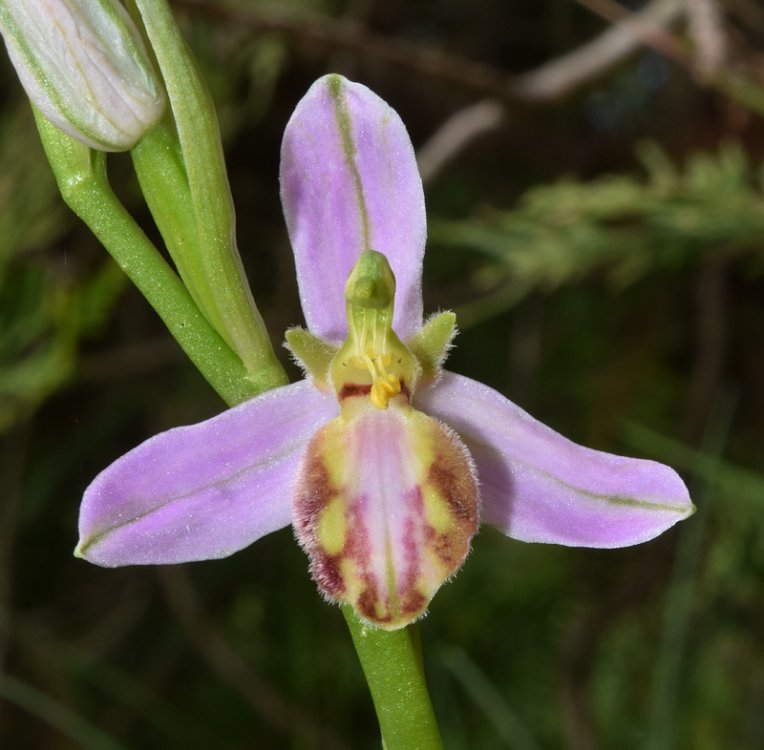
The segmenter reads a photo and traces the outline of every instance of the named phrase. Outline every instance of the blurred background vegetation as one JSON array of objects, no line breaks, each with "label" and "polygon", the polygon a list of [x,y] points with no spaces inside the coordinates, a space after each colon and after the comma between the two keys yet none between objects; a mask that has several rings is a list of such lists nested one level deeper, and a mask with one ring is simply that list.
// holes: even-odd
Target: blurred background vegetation
[{"label": "blurred background vegetation", "polygon": [[[764,747],[764,481],[761,464],[764,423],[764,10],[758,0],[655,0],[621,5],[610,0],[236,0],[173,3],[217,102],[239,221],[239,242],[256,298],[277,342],[301,318],[290,251],[280,211],[277,176],[281,133],[294,105],[317,76],[332,70],[369,85],[396,108],[410,129],[425,179],[431,230],[424,278],[426,309],[455,308],[462,328],[449,368],[489,383],[568,436],[598,448],[659,459],[681,470],[698,505],[697,515],[654,542],[631,549],[603,551],[520,544],[484,528],[462,573],[439,593],[422,628],[429,679],[448,748],[709,750]],[[157,431],[210,416],[223,408],[134,289],[128,285],[92,236],[63,208],[39,146],[27,104],[3,54],[0,98],[0,747],[52,749],[187,748],[361,749],[378,747],[373,710],[341,616],[319,598],[288,529],[227,560],[174,568],[101,570],[72,557],[80,495],[91,478],[118,455]],[[153,231],[125,157],[111,157],[111,179],[148,231]]]}]

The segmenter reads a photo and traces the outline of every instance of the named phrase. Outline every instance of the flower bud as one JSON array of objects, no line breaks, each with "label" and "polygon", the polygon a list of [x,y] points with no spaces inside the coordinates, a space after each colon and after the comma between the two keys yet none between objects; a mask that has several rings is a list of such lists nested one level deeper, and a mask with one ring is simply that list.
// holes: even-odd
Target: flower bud
[{"label": "flower bud", "polygon": [[10,58],[28,95],[36,107],[53,123],[67,133],[94,148],[107,151],[117,151],[130,149],[161,117],[165,104],[163,88],[153,68],[138,30],[118,0],[0,0],[0,31],[4,37]]}]

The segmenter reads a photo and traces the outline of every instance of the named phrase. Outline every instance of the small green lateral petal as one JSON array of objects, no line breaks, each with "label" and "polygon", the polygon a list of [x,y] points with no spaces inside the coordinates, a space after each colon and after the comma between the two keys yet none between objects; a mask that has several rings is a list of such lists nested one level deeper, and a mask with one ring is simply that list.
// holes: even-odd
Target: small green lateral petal
[{"label": "small green lateral petal", "polygon": [[287,330],[285,336],[286,340],[285,345],[308,376],[312,378],[317,387],[323,390],[329,389],[329,372],[330,366],[339,348],[337,345],[332,344],[300,327],[295,327]]},{"label": "small green lateral petal", "polygon": [[436,376],[445,362],[453,340],[457,332],[456,325],[456,315],[449,310],[429,317],[423,327],[405,343],[417,359],[422,369],[422,377],[428,380]]},{"label": "small green lateral petal", "polygon": [[366,396],[358,396],[344,400],[342,415],[323,428],[310,442],[299,479],[293,512],[296,537],[311,559],[311,573],[319,588],[329,600],[350,604],[364,621],[387,630],[400,629],[423,615],[434,594],[462,565],[479,522],[478,487],[469,455],[458,437],[439,422],[410,407],[404,395],[391,399],[388,409],[376,409]]}]

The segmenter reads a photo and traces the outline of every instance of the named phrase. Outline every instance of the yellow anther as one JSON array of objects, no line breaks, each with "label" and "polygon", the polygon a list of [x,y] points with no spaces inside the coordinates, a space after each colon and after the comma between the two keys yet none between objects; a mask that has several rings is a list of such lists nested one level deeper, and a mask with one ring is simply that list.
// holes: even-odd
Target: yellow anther
[{"label": "yellow anther", "polygon": [[372,404],[379,409],[387,409],[389,399],[399,394],[401,390],[400,383],[396,378],[389,380],[382,380],[374,382],[371,388],[370,397]]},{"label": "yellow anther", "polygon": [[354,357],[352,361],[354,365],[367,369],[372,379],[370,398],[374,406],[380,409],[387,409],[389,399],[397,395],[401,390],[400,378],[386,372],[385,365],[390,363],[391,355],[371,355],[367,353]]}]

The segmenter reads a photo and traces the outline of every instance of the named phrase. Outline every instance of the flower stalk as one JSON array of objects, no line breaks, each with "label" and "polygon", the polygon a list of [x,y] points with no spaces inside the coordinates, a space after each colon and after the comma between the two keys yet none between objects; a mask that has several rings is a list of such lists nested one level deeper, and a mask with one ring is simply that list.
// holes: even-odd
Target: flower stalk
[{"label": "flower stalk", "polygon": [[171,333],[208,382],[229,405],[240,403],[258,392],[257,384],[251,380],[241,361],[205,318],[178,277],[129,214],[113,192],[107,178],[104,153],[94,151],[59,129],[36,110],[37,125],[45,151],[64,200],[74,213],[84,221],[160,316]]},{"label": "flower stalk", "polygon": [[374,703],[385,750],[442,750],[443,744],[427,688],[416,637],[415,625],[397,631],[386,631],[367,626],[360,621],[351,607],[344,604],[341,608],[346,621]]}]

